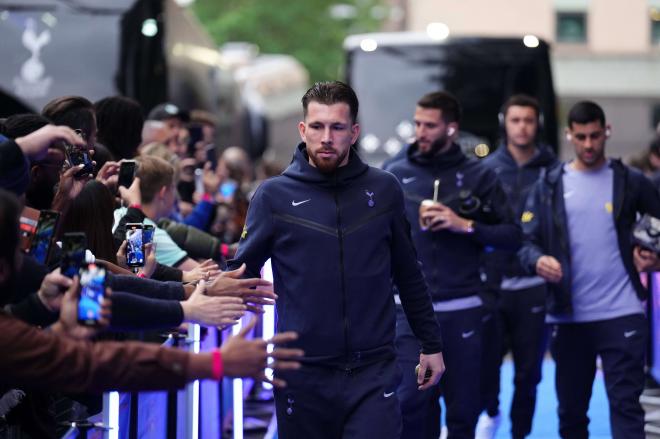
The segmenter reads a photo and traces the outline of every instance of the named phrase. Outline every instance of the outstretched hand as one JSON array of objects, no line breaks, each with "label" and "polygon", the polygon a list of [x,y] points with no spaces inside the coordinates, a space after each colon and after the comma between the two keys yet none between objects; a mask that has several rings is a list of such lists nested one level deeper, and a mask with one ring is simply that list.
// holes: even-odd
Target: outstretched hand
[{"label": "outstretched hand", "polygon": [[218,326],[222,328],[236,324],[240,318],[244,315],[247,308],[243,303],[241,299],[236,297],[213,297],[206,295],[206,284],[204,280],[201,280],[191,295],[187,300],[180,302],[183,312],[185,321],[211,326]]},{"label": "outstretched hand", "polygon": [[[291,348],[284,348],[279,346],[298,339],[297,332],[286,332],[277,334],[270,340],[257,339],[251,340],[246,339],[247,334],[252,330],[258,321],[258,317],[253,317],[250,321],[237,335],[230,338],[222,345],[221,350],[223,362],[224,375],[228,377],[249,377],[259,380],[268,382],[277,387],[286,387],[286,382],[280,379],[267,377],[264,370],[268,367],[277,370],[294,370],[300,368],[299,360],[304,354],[303,350]],[[268,344],[274,344],[272,352],[268,353]],[[269,359],[275,360],[268,365]]]},{"label": "outstretched hand", "polygon": [[248,306],[248,310],[259,313],[263,312],[262,305],[273,305],[277,297],[273,290],[273,284],[265,279],[257,278],[253,278],[241,279],[246,270],[246,265],[242,264],[239,268],[235,270],[222,272],[208,287],[208,294],[215,296],[223,296],[238,297],[242,298],[244,303]]}]

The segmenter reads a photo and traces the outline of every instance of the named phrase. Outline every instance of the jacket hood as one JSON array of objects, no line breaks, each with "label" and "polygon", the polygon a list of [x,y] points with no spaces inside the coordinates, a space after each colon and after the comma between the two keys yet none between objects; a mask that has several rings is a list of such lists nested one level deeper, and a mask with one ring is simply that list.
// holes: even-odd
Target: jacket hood
[{"label": "jacket hood", "polygon": [[431,157],[421,154],[419,151],[418,143],[414,142],[408,149],[407,154],[409,160],[422,166],[433,166],[441,170],[455,167],[467,159],[457,143],[453,143],[447,152],[438,154]]},{"label": "jacket hood", "polygon": [[[537,151],[533,157],[523,167],[531,168],[546,167],[552,165],[556,160],[556,156],[550,147],[546,144],[541,143],[536,145]],[[497,161],[516,164],[514,159],[504,142],[500,142],[497,149],[493,154],[493,158]]]},{"label": "jacket hood", "polygon": [[338,168],[332,173],[326,175],[313,166],[309,164],[309,157],[306,150],[306,145],[303,141],[297,147],[291,163],[282,174],[286,176],[298,180],[326,187],[342,186],[348,184],[366,172],[369,168],[367,164],[363,162],[352,147],[349,151],[349,159],[346,165]]}]

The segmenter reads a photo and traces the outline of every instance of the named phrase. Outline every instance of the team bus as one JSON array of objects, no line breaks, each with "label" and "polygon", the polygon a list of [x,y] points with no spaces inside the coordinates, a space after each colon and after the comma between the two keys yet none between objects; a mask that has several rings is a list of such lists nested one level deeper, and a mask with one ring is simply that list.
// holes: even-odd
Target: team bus
[{"label": "team bus", "polygon": [[445,90],[456,96],[463,106],[463,118],[458,141],[466,152],[482,157],[495,149],[502,134],[498,114],[503,102],[513,93],[524,93],[534,96],[541,102],[543,126],[539,139],[557,149],[557,121],[555,96],[550,65],[549,46],[543,41],[536,38],[454,38],[435,40],[424,33],[399,32],[354,35],[348,37],[343,44],[346,54],[346,80],[355,89],[360,101],[360,120],[362,134],[359,146],[361,153],[369,163],[377,165],[397,154],[414,135],[413,116],[416,100],[430,91]]}]

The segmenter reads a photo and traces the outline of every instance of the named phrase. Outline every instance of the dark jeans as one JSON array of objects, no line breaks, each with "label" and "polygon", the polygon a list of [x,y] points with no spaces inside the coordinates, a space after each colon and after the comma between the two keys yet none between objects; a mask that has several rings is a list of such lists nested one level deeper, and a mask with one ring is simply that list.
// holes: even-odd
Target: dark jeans
[{"label": "dark jeans", "polygon": [[395,358],[347,370],[336,368],[304,365],[300,370],[278,373],[278,377],[287,380],[287,388],[275,390],[276,413],[278,425],[278,437],[285,439],[307,438],[312,439],[351,439],[372,438],[399,439],[401,432],[401,417],[399,403],[395,390],[400,380],[400,375]]},{"label": "dark jeans", "polygon": [[402,439],[438,439],[440,432],[440,418],[441,414],[439,400],[440,394],[444,397],[447,410],[446,419],[448,430],[448,438],[473,438],[479,412],[481,344],[482,330],[482,307],[464,310],[435,313],[441,328],[444,346],[443,353],[446,369],[439,386],[423,391],[417,389],[415,366],[419,363],[420,345],[413,333],[402,310],[397,309],[397,331],[396,344],[398,360],[403,376],[401,383],[398,389],[403,419],[403,430]]},{"label": "dark jeans", "polygon": [[562,438],[579,439],[588,438],[588,427],[589,419],[587,415],[596,368],[596,356],[601,358],[610,411],[611,432],[614,439],[644,439],[644,413],[639,401],[644,385],[644,362],[647,334],[647,324],[644,315],[632,315],[598,322],[562,324],[554,325],[551,343],[552,354],[556,362],[556,388],[559,405],[558,409],[560,434]]}]

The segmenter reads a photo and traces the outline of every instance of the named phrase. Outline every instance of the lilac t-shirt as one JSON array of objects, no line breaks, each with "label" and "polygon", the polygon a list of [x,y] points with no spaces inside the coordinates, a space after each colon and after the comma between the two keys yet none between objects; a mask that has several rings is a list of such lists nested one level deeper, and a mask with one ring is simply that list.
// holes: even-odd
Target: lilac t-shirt
[{"label": "lilac t-shirt", "polygon": [[613,212],[613,172],[608,163],[596,170],[575,171],[569,163],[564,166],[563,183],[571,256],[572,293],[573,315],[548,315],[547,321],[552,323],[573,322],[586,322],[610,319],[627,315],[644,313],[642,303],[638,298],[623,263],[618,244]]}]

